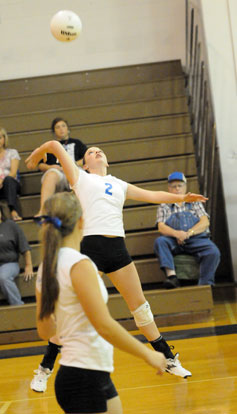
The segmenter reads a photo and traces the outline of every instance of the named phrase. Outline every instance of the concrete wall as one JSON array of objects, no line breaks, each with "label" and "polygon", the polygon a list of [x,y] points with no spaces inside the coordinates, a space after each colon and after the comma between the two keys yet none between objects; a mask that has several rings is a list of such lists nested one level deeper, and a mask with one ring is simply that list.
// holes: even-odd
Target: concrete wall
[{"label": "concrete wall", "polygon": [[[185,51],[185,0],[67,0],[42,0],[38,1],[28,0],[0,0],[0,57],[1,61],[0,80],[21,78],[102,68],[175,59],[184,59]],[[81,36],[73,42],[63,43],[54,39],[50,32],[50,20],[57,11],[66,9],[71,10],[80,16],[83,26]]]},{"label": "concrete wall", "polygon": [[217,134],[220,151],[220,155],[228,222],[235,279],[237,282],[237,212],[237,124],[237,4],[236,0],[200,0],[199,6],[201,7],[203,17],[209,64],[209,71],[216,122]]}]

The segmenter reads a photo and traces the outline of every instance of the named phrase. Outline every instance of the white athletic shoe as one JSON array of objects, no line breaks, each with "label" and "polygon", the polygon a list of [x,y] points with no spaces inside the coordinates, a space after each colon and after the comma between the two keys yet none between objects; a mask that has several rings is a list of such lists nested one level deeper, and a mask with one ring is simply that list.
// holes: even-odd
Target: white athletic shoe
[{"label": "white athletic shoe", "polygon": [[40,364],[38,369],[33,372],[35,373],[34,377],[31,382],[30,387],[33,390],[37,392],[45,392],[47,388],[47,381],[53,371],[52,371],[48,368],[43,368]]},{"label": "white athletic shoe", "polygon": [[192,376],[191,372],[183,368],[178,358],[180,354],[176,353],[174,359],[171,358],[167,359],[167,365],[165,371],[171,374],[185,378],[190,377]]}]

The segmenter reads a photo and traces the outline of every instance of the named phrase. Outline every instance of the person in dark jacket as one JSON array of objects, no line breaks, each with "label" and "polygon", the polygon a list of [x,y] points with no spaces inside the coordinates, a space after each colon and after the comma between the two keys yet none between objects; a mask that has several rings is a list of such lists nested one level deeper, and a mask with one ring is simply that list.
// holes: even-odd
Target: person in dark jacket
[{"label": "person in dark jacket", "polygon": [[[69,191],[69,185],[65,175],[61,166],[59,162],[53,154],[47,154],[46,160],[41,160],[38,167],[44,173],[41,180],[41,194],[40,209],[36,215],[37,216],[42,215],[42,211],[45,200],[56,192]],[[85,153],[87,149],[87,147],[83,142],[78,139],[70,138],[70,132],[68,122],[64,119],[60,117],[56,117],[52,122],[51,127],[52,132],[54,136],[62,145],[77,165],[82,166],[82,160]]]},{"label": "person in dark jacket", "polygon": [[24,278],[27,282],[33,275],[32,263],[30,247],[24,234],[19,225],[12,220],[5,220],[2,213],[2,209],[0,206],[0,289],[6,300],[8,301],[10,305],[20,305],[24,304],[21,298],[19,290],[14,281],[14,279],[18,276],[20,271],[19,263],[19,257],[21,253],[24,257],[25,261]]}]

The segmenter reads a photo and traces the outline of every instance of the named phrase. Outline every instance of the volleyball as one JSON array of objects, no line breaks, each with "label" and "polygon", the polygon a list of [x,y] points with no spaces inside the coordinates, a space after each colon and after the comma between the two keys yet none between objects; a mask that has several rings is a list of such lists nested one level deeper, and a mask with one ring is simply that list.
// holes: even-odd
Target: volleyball
[{"label": "volleyball", "polygon": [[71,11],[67,10],[63,10],[58,12],[52,17],[50,24],[50,29],[53,36],[58,40],[64,42],[68,42],[74,40],[80,35],[82,28],[82,24],[80,19],[78,15],[75,13]]}]

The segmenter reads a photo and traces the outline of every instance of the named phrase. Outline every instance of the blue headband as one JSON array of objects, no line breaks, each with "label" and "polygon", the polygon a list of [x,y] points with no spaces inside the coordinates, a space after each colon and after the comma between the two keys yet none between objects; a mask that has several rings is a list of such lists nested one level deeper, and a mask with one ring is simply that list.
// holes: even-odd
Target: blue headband
[{"label": "blue headband", "polygon": [[47,223],[52,223],[53,225],[56,229],[60,229],[62,225],[62,221],[57,217],[53,217],[46,215],[41,215],[43,216],[34,217],[33,219],[36,223],[37,224],[41,226],[42,224]]}]

